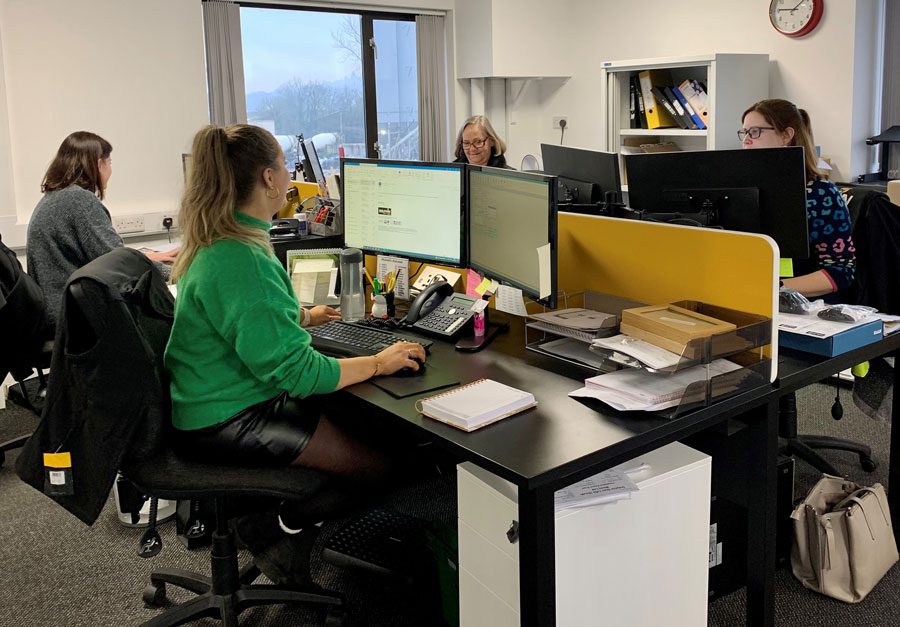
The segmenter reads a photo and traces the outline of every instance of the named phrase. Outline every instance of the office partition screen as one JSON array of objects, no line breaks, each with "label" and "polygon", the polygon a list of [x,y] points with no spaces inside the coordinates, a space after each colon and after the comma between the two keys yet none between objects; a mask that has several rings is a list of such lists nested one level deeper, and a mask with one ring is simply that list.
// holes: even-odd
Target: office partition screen
[{"label": "office partition screen", "polygon": [[373,253],[391,254],[449,265],[462,265],[465,261],[465,235],[463,230],[465,217],[464,164],[446,164],[359,159],[344,159],[341,164],[345,238],[345,245]]},{"label": "office partition screen", "polygon": [[[491,168],[470,167],[468,178],[468,207],[469,261],[472,268],[491,278],[523,290],[524,294],[555,307],[556,285],[556,255],[557,237],[556,177]],[[546,257],[542,259],[539,249],[544,249]]]}]

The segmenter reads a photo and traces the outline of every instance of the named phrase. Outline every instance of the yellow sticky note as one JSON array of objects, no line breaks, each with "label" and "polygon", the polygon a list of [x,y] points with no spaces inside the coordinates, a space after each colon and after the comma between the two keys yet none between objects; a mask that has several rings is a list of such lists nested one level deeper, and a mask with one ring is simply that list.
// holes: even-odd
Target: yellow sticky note
[{"label": "yellow sticky note", "polygon": [[492,281],[486,277],[475,289],[475,293],[479,296],[483,296],[486,292],[492,285]]},{"label": "yellow sticky note", "polygon": [[779,276],[783,278],[789,278],[794,276],[793,263],[792,258],[780,258],[780,263]]}]

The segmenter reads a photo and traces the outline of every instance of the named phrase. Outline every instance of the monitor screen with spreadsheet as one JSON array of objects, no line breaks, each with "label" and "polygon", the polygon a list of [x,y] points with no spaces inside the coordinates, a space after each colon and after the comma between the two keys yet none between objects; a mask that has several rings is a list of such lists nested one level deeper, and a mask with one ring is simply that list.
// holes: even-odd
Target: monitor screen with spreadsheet
[{"label": "monitor screen with spreadsheet", "polygon": [[466,262],[464,164],[456,164],[345,158],[341,161],[342,200],[346,246],[358,248],[370,253],[398,255],[417,260],[457,266]]},{"label": "monitor screen with spreadsheet", "polygon": [[551,307],[556,305],[557,209],[557,177],[495,168],[468,166],[468,203],[469,266],[485,276],[521,290],[526,295]]}]

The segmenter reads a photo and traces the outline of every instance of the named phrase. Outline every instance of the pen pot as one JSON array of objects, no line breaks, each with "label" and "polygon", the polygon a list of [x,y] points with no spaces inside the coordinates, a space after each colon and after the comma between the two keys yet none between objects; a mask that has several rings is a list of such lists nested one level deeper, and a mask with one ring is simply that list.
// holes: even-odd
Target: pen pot
[{"label": "pen pot", "polygon": [[396,313],[394,299],[394,292],[390,292],[383,294],[373,294],[371,311],[373,318],[393,318]]}]

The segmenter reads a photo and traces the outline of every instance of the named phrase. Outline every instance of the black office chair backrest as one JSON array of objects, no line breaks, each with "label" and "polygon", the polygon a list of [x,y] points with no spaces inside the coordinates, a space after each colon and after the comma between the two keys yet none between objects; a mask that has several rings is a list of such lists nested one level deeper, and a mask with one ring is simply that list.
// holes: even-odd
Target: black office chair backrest
[{"label": "black office chair backrest", "polygon": [[856,250],[856,279],[847,294],[847,302],[875,307],[882,312],[896,315],[900,314],[900,207],[892,203],[886,194],[877,191],[868,193],[863,196],[853,223],[853,237]]},{"label": "black office chair backrest", "polygon": [[43,452],[71,452],[74,494],[50,496],[89,525],[99,514],[120,468],[157,454],[170,427],[170,405],[168,381],[161,363],[173,320],[174,302],[160,273],[146,257],[133,249],[119,248],[96,259],[74,273],[66,284],[54,348],[46,405],[41,423],[20,456],[16,466],[20,477],[38,490],[44,491]]},{"label": "black office chair backrest", "polygon": [[45,322],[44,299],[42,291],[35,281],[26,274],[14,252],[0,240],[0,327],[3,349],[0,353],[0,381],[10,372],[18,380],[30,375],[33,368],[40,364],[42,347],[49,338],[49,333]]}]

